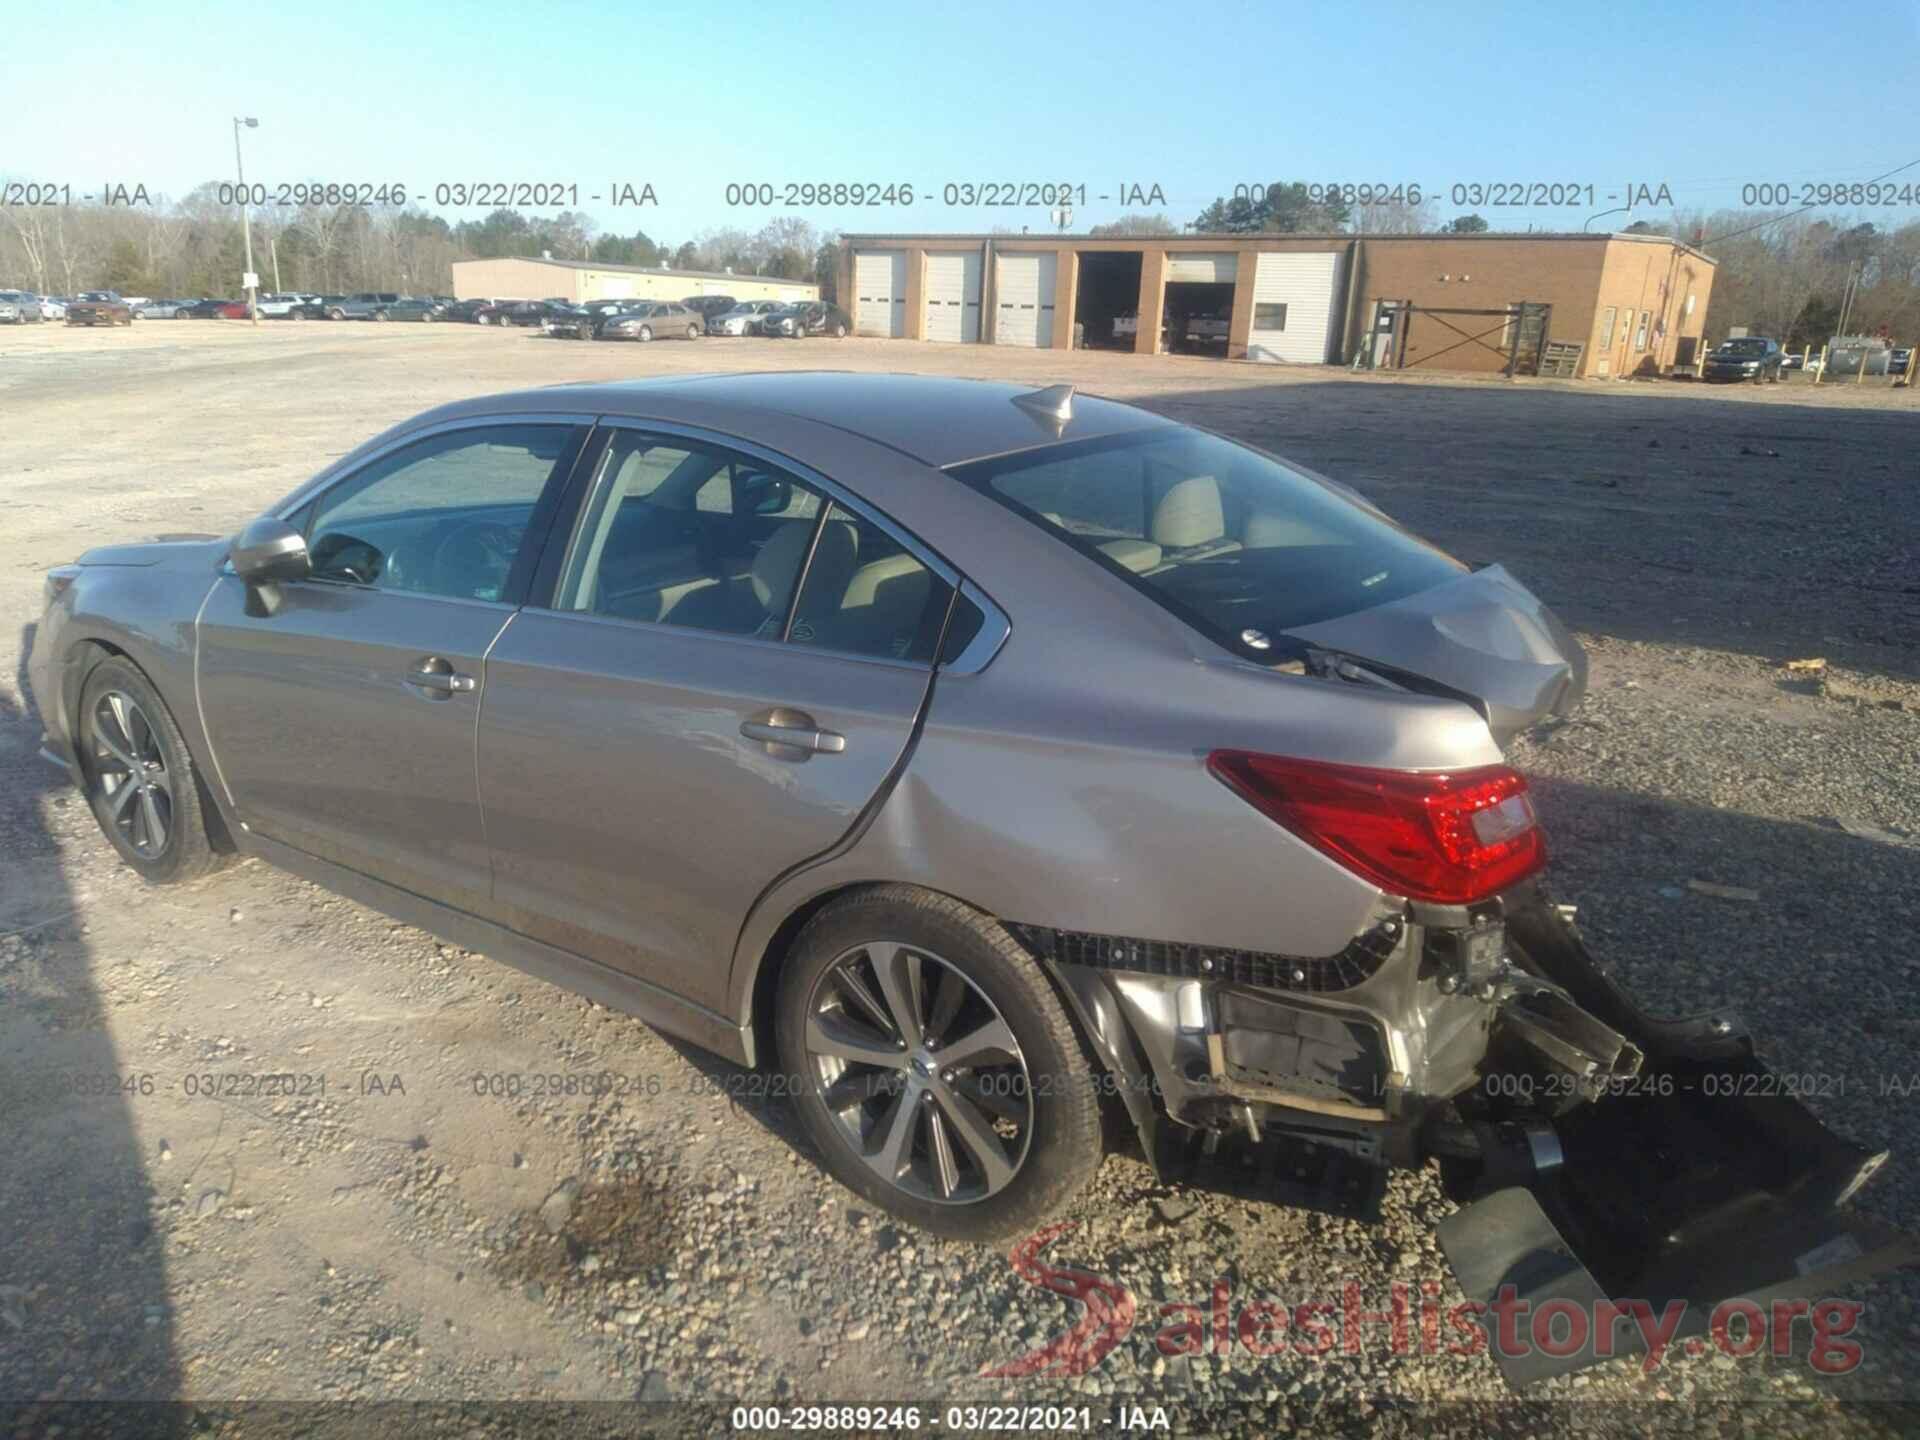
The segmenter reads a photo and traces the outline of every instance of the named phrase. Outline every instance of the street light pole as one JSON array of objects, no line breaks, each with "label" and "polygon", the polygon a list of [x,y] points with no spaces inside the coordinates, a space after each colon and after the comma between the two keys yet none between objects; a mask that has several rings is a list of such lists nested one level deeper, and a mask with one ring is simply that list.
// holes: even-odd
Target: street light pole
[{"label": "street light pole", "polygon": [[256,282],[248,286],[248,308],[251,322],[257,329],[259,321],[257,306],[257,280],[251,248],[250,223],[248,213],[248,195],[244,178],[244,170],[241,153],[240,131],[243,124],[249,128],[257,128],[259,123],[256,117],[235,117],[233,121],[240,205],[246,274]]}]

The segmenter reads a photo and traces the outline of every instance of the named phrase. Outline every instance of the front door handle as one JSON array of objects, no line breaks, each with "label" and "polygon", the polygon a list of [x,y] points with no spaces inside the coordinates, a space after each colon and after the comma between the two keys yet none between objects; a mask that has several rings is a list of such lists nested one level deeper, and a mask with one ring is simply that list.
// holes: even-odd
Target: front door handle
[{"label": "front door handle", "polygon": [[819,728],[811,717],[804,712],[781,708],[741,722],[740,732],[743,737],[769,745],[786,746],[821,754],[837,754],[846,751],[846,741],[843,735]]},{"label": "front door handle", "polygon": [[454,671],[450,662],[439,656],[430,656],[421,660],[405,678],[405,682],[417,690],[425,692],[427,698],[446,699],[457,693],[471,693],[478,687],[474,676]]}]

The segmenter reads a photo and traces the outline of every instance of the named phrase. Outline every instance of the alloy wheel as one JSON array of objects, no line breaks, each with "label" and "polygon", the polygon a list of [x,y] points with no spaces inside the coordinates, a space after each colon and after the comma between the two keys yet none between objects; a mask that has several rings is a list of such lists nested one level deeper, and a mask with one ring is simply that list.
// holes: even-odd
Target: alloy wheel
[{"label": "alloy wheel", "polygon": [[158,735],[138,701],[124,692],[110,689],[99,696],[92,711],[90,730],[92,767],[96,786],[111,824],[133,852],[148,861],[160,858],[167,849],[173,830],[174,778],[168,768]]},{"label": "alloy wheel", "polygon": [[888,1185],[920,1199],[957,1206],[977,1202],[1000,1191],[1016,1177],[1029,1150],[1034,1120],[1031,1078],[1017,1041],[1001,1012],[959,968],[927,951],[899,943],[873,942],[844,952],[820,975],[807,1005],[805,1031],[809,1078],[854,1154]]}]

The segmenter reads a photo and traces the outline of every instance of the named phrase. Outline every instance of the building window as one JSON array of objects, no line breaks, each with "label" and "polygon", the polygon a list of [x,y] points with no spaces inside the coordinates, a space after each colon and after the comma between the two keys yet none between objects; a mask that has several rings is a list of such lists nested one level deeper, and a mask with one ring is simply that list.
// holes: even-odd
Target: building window
[{"label": "building window", "polygon": [[1286,303],[1256,303],[1253,329],[1259,331],[1285,331],[1288,307]]},{"label": "building window", "polygon": [[1603,352],[1611,346],[1617,315],[1617,307],[1606,307],[1601,313],[1601,320],[1597,348]]},{"label": "building window", "polygon": [[1639,322],[1635,335],[1634,347],[1636,351],[1645,351],[1651,319],[1651,311],[1641,311]]}]

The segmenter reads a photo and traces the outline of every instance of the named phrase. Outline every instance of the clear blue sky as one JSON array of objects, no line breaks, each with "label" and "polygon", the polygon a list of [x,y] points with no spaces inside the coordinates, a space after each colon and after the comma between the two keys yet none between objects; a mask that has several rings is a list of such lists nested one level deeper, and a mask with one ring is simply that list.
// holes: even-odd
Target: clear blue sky
[{"label": "clear blue sky", "polygon": [[[812,4],[715,4],[329,3],[282,14],[259,4],[61,4],[0,0],[4,31],[38,58],[5,66],[0,118],[0,175],[71,182],[78,195],[114,179],[174,194],[233,173],[230,117],[254,113],[262,127],[245,135],[249,179],[402,182],[417,192],[443,181],[577,181],[584,209],[605,229],[677,241],[719,224],[753,228],[786,210],[728,209],[728,181],[906,181],[933,195],[910,209],[800,211],[822,229],[935,230],[1047,224],[1045,210],[952,209],[939,202],[944,181],[1060,179],[1088,185],[1075,230],[1115,217],[1119,184],[1161,185],[1168,216],[1182,223],[1237,182],[1282,179],[1411,182],[1442,189],[1439,218],[1475,207],[1498,225],[1578,229],[1593,210],[1453,206],[1443,191],[1454,182],[1557,181],[1596,186],[1602,210],[1631,183],[1668,184],[1680,209],[1739,206],[1743,181],[1864,180],[1920,156],[1912,114],[1920,68],[1920,3],[1812,3],[1536,5],[1138,3]],[[587,199],[618,180],[653,184],[659,207],[625,212]],[[1905,207],[1876,213],[1884,225],[1920,217]]]}]

